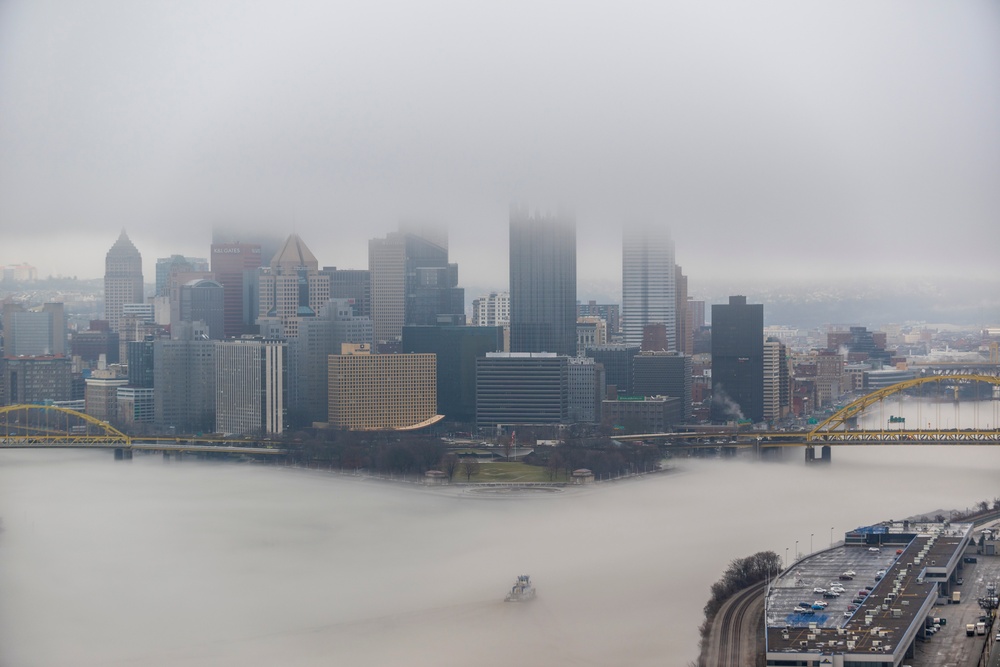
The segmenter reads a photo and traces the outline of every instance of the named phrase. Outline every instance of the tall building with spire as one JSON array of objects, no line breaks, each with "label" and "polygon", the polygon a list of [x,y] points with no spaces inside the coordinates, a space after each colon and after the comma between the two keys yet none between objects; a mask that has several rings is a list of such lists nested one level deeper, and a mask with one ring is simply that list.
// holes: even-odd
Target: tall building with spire
[{"label": "tall building with spire", "polygon": [[109,323],[112,332],[119,333],[124,304],[143,303],[144,299],[142,267],[141,255],[123,229],[119,237],[107,254],[104,282],[105,318]]},{"label": "tall building with spire", "polygon": [[330,276],[319,271],[319,262],[297,234],[292,234],[272,260],[268,268],[261,271],[259,278],[259,317],[280,321],[285,338],[295,338],[298,334],[298,324],[301,319],[315,317],[320,310],[330,299]]},{"label": "tall building with spire", "polygon": [[512,352],[547,352],[574,357],[577,351],[576,252],[576,221],[571,215],[561,214],[552,216],[530,215],[526,207],[512,206],[510,212],[509,266],[510,270],[510,322],[511,338],[510,347]]},{"label": "tall building with spire", "polygon": [[626,228],[623,234],[622,255],[623,296],[622,307],[622,330],[625,344],[640,344],[643,339],[643,328],[650,324],[664,324],[668,341],[667,351],[677,350],[676,329],[676,273],[673,242],[667,229],[660,228]]}]

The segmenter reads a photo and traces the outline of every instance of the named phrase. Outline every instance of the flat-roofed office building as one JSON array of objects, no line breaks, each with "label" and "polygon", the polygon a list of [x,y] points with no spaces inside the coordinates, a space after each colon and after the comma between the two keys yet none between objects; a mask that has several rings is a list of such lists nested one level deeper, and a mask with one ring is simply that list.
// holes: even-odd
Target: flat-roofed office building
[{"label": "flat-roofed office building", "polygon": [[537,353],[520,352],[516,353],[489,353],[477,360],[476,395],[476,422],[479,427],[495,427],[499,425],[545,425],[569,423],[569,407],[568,356],[545,352]]},{"label": "flat-roofed office building", "polygon": [[257,337],[242,338],[216,342],[215,364],[216,380],[216,431],[223,434],[240,435],[278,435],[284,431],[286,420],[287,379],[286,360],[287,347],[285,342]]},{"label": "flat-roofed office building", "polygon": [[437,414],[436,354],[378,354],[354,353],[348,354],[330,355],[328,365],[328,388],[329,400],[328,421],[331,427],[353,430],[392,430],[409,428],[434,419]]}]

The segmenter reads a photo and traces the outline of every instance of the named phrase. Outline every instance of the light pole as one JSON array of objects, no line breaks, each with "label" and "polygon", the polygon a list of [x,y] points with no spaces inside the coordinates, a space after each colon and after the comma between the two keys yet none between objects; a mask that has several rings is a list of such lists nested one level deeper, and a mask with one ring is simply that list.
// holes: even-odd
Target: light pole
[{"label": "light pole", "polygon": [[831,527],[830,530],[830,546],[832,549],[833,539],[833,535],[834,527]]},{"label": "light pole", "polygon": [[787,569],[788,561],[788,553],[789,549],[787,546],[785,549],[785,556],[784,563],[785,569]]},{"label": "light pole", "polygon": [[810,553],[813,553],[813,538],[814,534],[811,533],[810,536]]},{"label": "light pole", "polygon": [[798,554],[799,553],[798,548],[798,540],[796,540],[795,543],[795,550],[793,554],[793,560],[797,560]]}]

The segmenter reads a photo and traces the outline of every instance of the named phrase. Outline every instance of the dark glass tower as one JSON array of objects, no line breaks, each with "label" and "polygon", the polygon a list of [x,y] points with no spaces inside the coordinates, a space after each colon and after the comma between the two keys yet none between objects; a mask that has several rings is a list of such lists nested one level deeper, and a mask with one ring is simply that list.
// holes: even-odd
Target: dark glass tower
[{"label": "dark glass tower", "polygon": [[576,247],[575,220],[568,215],[546,216],[530,216],[526,208],[512,207],[510,214],[510,306],[511,350],[515,352],[553,352],[561,355],[576,356],[576,324],[577,314],[576,291]]},{"label": "dark glass tower", "polygon": [[758,422],[763,420],[763,304],[746,304],[746,296],[730,296],[728,304],[717,304],[712,306],[712,372],[713,394],[711,413],[713,422],[721,422],[742,419],[747,419]]},{"label": "dark glass tower", "polygon": [[442,326],[407,326],[402,327],[402,353],[432,353],[436,355],[438,412],[452,422],[474,422],[476,418],[476,369],[477,359],[483,357],[488,353],[500,351],[503,346],[503,332],[501,327]]}]

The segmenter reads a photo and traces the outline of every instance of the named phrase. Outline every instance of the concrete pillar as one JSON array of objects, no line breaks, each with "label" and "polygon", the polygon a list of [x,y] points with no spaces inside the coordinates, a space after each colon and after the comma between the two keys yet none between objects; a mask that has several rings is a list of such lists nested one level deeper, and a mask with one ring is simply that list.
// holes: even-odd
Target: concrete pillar
[{"label": "concrete pillar", "polygon": [[811,445],[806,445],[804,454],[806,463],[811,463],[815,462],[815,448]]},{"label": "concrete pillar", "polygon": [[124,456],[124,450],[121,448],[115,448],[114,451],[114,459],[117,460],[123,460]]},{"label": "concrete pillar", "polygon": [[831,463],[832,459],[832,451],[830,445],[824,445],[821,449],[821,458],[822,462],[827,463]]}]

